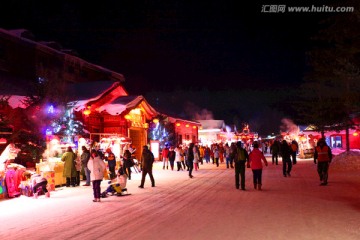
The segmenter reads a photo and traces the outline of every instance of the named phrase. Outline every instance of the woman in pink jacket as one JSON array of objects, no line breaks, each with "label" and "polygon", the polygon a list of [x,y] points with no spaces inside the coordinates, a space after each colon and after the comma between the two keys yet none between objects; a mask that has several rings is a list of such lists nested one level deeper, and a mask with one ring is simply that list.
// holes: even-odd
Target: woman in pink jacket
[{"label": "woman in pink jacket", "polygon": [[253,173],[253,177],[254,187],[256,189],[261,190],[262,182],[262,167],[263,169],[262,161],[264,162],[265,166],[269,166],[268,165],[267,161],[263,153],[258,149],[259,145],[258,142],[255,141],[253,144],[254,149],[252,151],[249,155],[249,158],[248,167],[251,167]]}]

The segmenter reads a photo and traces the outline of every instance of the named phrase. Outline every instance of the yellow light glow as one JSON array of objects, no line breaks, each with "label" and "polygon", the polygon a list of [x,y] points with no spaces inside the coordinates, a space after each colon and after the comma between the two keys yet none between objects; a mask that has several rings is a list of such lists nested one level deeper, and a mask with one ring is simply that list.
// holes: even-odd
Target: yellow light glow
[{"label": "yellow light glow", "polygon": [[158,123],[159,121],[159,119],[155,118],[153,119],[153,123]]},{"label": "yellow light glow", "polygon": [[130,111],[131,114],[137,114],[137,115],[141,114],[141,109],[140,108],[136,108]]},{"label": "yellow light glow", "polygon": [[194,126],[193,125],[193,129],[196,129],[198,127]]},{"label": "yellow light glow", "polygon": [[86,115],[90,115],[91,111],[90,109],[87,109],[83,111],[83,114]]},{"label": "yellow light glow", "polygon": [[131,119],[131,115],[128,114],[124,116],[125,119],[130,120]]},{"label": "yellow light glow", "polygon": [[180,123],[176,123],[177,128],[178,127],[182,125]]},{"label": "yellow light glow", "polygon": [[188,128],[189,126],[189,124],[187,124],[184,126]]}]

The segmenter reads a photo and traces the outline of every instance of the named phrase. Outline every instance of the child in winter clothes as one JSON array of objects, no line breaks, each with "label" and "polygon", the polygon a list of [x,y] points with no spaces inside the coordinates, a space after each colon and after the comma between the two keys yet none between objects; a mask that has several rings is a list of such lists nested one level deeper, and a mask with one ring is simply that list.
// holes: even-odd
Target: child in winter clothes
[{"label": "child in winter clothes", "polygon": [[38,192],[41,190],[38,188],[41,188],[43,192],[44,192],[46,197],[50,197],[50,193],[48,192],[47,187],[48,182],[47,179],[38,174],[35,174],[31,176],[31,183],[33,187],[33,191],[34,197],[36,200],[38,197]]},{"label": "child in winter clothes", "polygon": [[102,197],[106,197],[108,193],[113,193],[111,194],[117,193],[118,195],[122,195],[121,194],[124,189],[126,189],[127,179],[128,177],[125,171],[124,170],[123,166],[120,166],[119,171],[118,169],[117,177],[108,182],[110,184],[104,193],[102,193]]}]

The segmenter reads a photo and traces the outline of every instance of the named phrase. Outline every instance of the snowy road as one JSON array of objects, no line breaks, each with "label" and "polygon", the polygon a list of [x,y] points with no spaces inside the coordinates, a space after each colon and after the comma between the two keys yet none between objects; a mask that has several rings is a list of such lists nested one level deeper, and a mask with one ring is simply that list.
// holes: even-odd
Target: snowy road
[{"label": "snowy road", "polygon": [[[315,239],[319,240],[326,239],[360,239],[360,178],[358,172],[335,172],[330,170],[329,186],[320,186],[315,165],[310,161],[301,160],[293,168],[292,177],[284,178],[282,174],[281,165],[270,165],[263,170],[263,191],[257,191],[252,188],[252,172],[248,168],[246,172],[246,191],[235,190],[233,169],[226,169],[224,163],[218,168],[211,164],[200,165],[200,170],[194,173],[194,179],[188,179],[187,172],[162,170],[159,162],[155,164],[154,175],[157,187],[151,188],[147,177],[144,189],[139,189],[140,174],[134,174],[127,185],[129,192],[133,195],[121,197],[112,196],[105,199],[100,203],[92,203],[92,187],[58,188],[52,194],[50,199],[46,199],[42,196],[37,200],[23,196],[15,199],[0,201],[0,239],[150,239],[254,239],[258,240],[265,239]],[[108,182],[103,180],[102,191],[106,188]]]}]

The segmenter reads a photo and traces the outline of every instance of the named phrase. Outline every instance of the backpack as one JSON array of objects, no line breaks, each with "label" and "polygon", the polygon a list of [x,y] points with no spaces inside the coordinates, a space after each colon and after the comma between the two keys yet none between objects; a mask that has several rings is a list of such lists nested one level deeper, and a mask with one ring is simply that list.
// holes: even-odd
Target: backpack
[{"label": "backpack", "polygon": [[294,142],[292,145],[291,143],[291,148],[293,152],[296,152],[297,150],[297,146]]},{"label": "backpack", "polygon": [[246,160],[245,149],[243,149],[237,148],[237,151],[235,159],[236,162],[242,161]]}]

